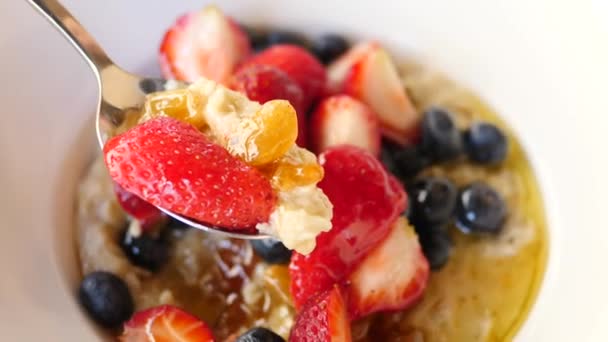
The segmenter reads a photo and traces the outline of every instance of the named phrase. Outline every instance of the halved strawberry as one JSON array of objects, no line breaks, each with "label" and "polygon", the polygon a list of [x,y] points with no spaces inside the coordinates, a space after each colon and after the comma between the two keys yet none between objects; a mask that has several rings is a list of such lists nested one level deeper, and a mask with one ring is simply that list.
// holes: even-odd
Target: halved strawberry
[{"label": "halved strawberry", "polygon": [[144,230],[147,228],[152,227],[157,223],[166,218],[166,216],[163,212],[153,205],[147,202],[140,197],[126,190],[116,182],[114,184],[114,189],[118,202],[125,212],[135,219],[139,221],[140,225]]},{"label": "halved strawberry", "polygon": [[421,116],[410,101],[405,88],[400,79],[396,68],[387,52],[376,43],[362,43],[353,47],[351,51],[329,66],[328,71],[331,81],[330,90],[349,94],[368,104],[377,114],[384,134],[400,143],[405,143],[414,141],[419,133],[419,125]]},{"label": "halved strawberry", "polygon": [[176,341],[189,342],[213,342],[214,338],[210,329],[204,322],[184,311],[174,306],[168,305],[162,305],[135,313],[131,319],[125,324],[123,333],[120,337],[120,341],[125,342],[172,342]]},{"label": "halved strawberry", "polygon": [[222,147],[214,143],[191,125],[168,117],[160,117],[145,122],[109,140],[104,147],[105,162],[113,179],[128,191],[137,195],[154,205],[168,209],[200,221],[235,230],[249,229],[261,222],[267,222],[276,201],[276,196],[269,181],[261,172],[232,155]]},{"label": "halved strawberry", "polygon": [[319,160],[325,171],[325,175],[319,186],[329,198],[333,205],[332,229],[328,232],[320,234],[317,238],[317,247],[308,256],[294,252],[289,267],[291,279],[290,289],[296,306],[301,306],[307,299],[316,294],[330,289],[333,284],[342,282],[359,264],[372,249],[388,235],[392,222],[406,209],[406,195],[400,183],[388,173],[374,155],[355,146],[344,145],[330,148],[320,155]]},{"label": "halved strawberry", "polygon": [[160,63],[163,76],[168,79],[172,78],[189,82],[193,82],[202,77],[222,83],[226,82],[235,69],[236,65],[250,54],[250,47],[247,36],[233,20],[226,16],[217,8],[213,6],[207,6],[201,11],[186,14],[179,18],[173,26],[166,32],[160,47]]},{"label": "halved strawberry", "polygon": [[338,287],[334,286],[333,288],[310,299],[298,314],[293,327],[290,333],[289,342],[348,342],[352,341],[350,324],[346,310],[344,301]]},{"label": "halved strawberry", "polygon": [[402,310],[412,306],[421,297],[426,286],[429,274],[429,265],[422,251],[416,234],[405,218],[399,218],[394,224],[387,238],[369,254],[349,277],[346,283],[345,290],[350,318],[355,320],[374,312],[390,310]]},{"label": "halved strawberry", "polygon": [[242,69],[251,64],[264,64],[274,66],[282,70],[301,87],[304,93],[303,108],[306,111],[310,105],[321,93],[325,86],[326,78],[326,72],[324,67],[315,56],[303,48],[295,45],[283,44],[279,44],[271,47],[252,57],[243,64]]},{"label": "halved strawberry", "polygon": [[306,147],[306,110],[303,105],[304,95],[301,87],[284,72],[280,69],[271,65],[259,64],[249,64],[245,67],[239,69],[230,80],[229,87],[245,94],[250,99],[262,103],[272,100],[279,99],[288,100],[296,110],[298,118],[298,137],[296,143],[302,147]]},{"label": "halved strawberry", "polygon": [[318,105],[311,118],[311,133],[314,150],[319,153],[332,146],[347,144],[358,146],[377,156],[380,150],[380,133],[378,121],[376,114],[372,112],[370,108],[359,100],[347,95],[336,95],[324,99]]}]

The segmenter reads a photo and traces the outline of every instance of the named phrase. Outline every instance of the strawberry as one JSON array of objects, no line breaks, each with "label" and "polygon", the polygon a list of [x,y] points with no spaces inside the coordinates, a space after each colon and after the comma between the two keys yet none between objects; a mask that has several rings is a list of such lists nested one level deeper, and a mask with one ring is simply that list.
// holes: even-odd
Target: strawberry
[{"label": "strawberry", "polygon": [[115,181],[114,185],[114,189],[118,202],[125,212],[140,222],[141,226],[144,230],[150,227],[164,219],[166,215],[156,207],[142,199],[142,198],[132,193],[127,191]]},{"label": "strawberry", "polygon": [[346,93],[355,97],[369,105],[378,115],[383,132],[386,136],[402,144],[415,141],[418,136],[421,116],[416,110],[409,98],[396,68],[387,52],[376,43],[362,43],[352,48],[349,52],[328,67],[328,72],[331,81],[328,87],[329,91]]},{"label": "strawberry", "polygon": [[399,218],[393,225],[389,234],[361,263],[349,277],[345,290],[350,318],[354,320],[375,312],[389,310],[403,310],[412,306],[421,297],[426,286],[429,275],[429,265],[422,251],[416,234],[405,218]]},{"label": "strawberry", "polygon": [[318,154],[331,146],[346,144],[358,146],[377,156],[380,150],[380,134],[378,120],[376,114],[372,112],[370,108],[359,100],[347,95],[336,95],[324,99],[318,105],[311,118],[311,129],[312,141],[315,145],[314,148]]},{"label": "strawberry", "polygon": [[350,324],[347,314],[344,301],[338,287],[334,287],[323,293],[311,298],[297,315],[289,337],[289,342],[348,342],[352,341]]},{"label": "strawberry", "polygon": [[317,238],[317,247],[308,256],[294,252],[289,266],[291,279],[290,288],[295,304],[299,307],[312,295],[330,289],[333,284],[341,282],[354,270],[367,254],[371,250],[388,235],[392,222],[406,209],[406,195],[400,183],[384,169],[383,165],[371,154],[355,146],[344,145],[330,148],[320,155],[319,160],[325,171],[325,175],[319,186],[328,197],[333,205],[332,229],[328,232],[320,234]]},{"label": "strawberry", "polygon": [[230,154],[222,147],[217,145],[191,125],[169,117],[162,117],[149,120],[109,140],[104,147],[105,161],[112,178],[128,191],[134,193],[153,205],[165,208],[200,221],[234,230],[250,228],[261,222],[267,221],[277,199],[269,181],[256,169]]},{"label": "strawberry", "polygon": [[179,18],[173,26],[166,32],[160,47],[160,63],[163,76],[168,79],[173,78],[189,82],[193,82],[202,77],[222,83],[226,82],[235,69],[236,65],[250,54],[250,46],[247,36],[237,24],[214,6],[208,6],[201,11],[186,14]]},{"label": "strawberry", "polygon": [[298,138],[296,142],[299,146],[306,147],[306,133],[305,110],[303,104],[303,92],[300,86],[294,81],[284,72],[278,68],[273,66],[261,64],[248,64],[248,67],[240,68],[232,78],[229,84],[230,88],[242,92],[250,99],[262,103],[272,100],[279,99],[288,100],[296,110],[298,117]]},{"label": "strawberry", "polygon": [[176,341],[191,342],[213,342],[214,338],[210,329],[204,322],[184,311],[174,306],[168,305],[163,305],[148,309],[135,313],[129,321],[125,323],[123,333],[120,337],[120,341],[125,342],[172,342]]},{"label": "strawberry", "polygon": [[303,48],[295,45],[283,44],[279,44],[271,47],[254,56],[244,63],[243,68],[251,64],[264,64],[274,66],[282,70],[298,84],[304,92],[303,109],[307,110],[310,105],[321,93],[325,86],[326,78],[326,71],[322,64],[309,52]]}]

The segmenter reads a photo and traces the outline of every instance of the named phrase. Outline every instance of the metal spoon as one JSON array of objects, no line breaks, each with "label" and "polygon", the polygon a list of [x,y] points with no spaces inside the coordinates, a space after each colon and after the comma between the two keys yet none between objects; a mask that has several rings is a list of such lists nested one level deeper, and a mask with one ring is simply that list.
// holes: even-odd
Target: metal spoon
[{"label": "metal spoon", "polygon": [[[138,112],[144,101],[146,94],[153,92],[176,87],[176,81],[156,78],[146,78],[129,73],[114,64],[93,38],[67,10],[57,0],[27,0],[36,9],[72,44],[89,65],[96,77],[100,92],[99,101],[96,113],[96,129],[99,145],[102,149],[106,140],[111,137],[116,128],[123,122],[126,116]],[[221,227],[213,226],[200,223],[163,208],[158,208],[170,216],[194,228],[223,235],[227,237],[246,239],[261,239],[270,237],[259,233],[243,233],[227,231]],[[177,82],[177,86],[186,86],[185,82]]]}]

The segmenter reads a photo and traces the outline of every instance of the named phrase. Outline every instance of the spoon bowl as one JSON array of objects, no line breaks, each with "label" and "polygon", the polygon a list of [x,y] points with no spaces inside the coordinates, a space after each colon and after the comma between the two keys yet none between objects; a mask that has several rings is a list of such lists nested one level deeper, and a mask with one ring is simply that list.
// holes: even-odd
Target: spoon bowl
[{"label": "spoon bowl", "polygon": [[[125,71],[114,63],[86,30],[57,0],[27,0],[30,4],[42,14],[76,49],[85,60],[95,75],[99,89],[99,100],[96,111],[96,132],[100,148],[103,149],[106,141],[113,136],[115,131],[128,115],[136,115],[140,110],[147,94],[154,92],[185,87],[186,83],[174,80],[168,80],[142,77]],[[225,230],[224,228],[197,222],[164,208],[157,207],[171,217],[191,227],[205,231],[220,234],[226,237],[245,239],[262,239],[269,238],[268,235],[257,233],[245,233]]]}]

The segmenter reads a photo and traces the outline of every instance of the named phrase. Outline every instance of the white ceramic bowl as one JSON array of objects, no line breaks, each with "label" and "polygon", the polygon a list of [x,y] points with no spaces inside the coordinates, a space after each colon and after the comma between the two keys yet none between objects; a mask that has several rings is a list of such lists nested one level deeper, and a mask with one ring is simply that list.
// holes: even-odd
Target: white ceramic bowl
[{"label": "white ceramic bowl", "polygon": [[[313,33],[330,30],[361,37],[379,38],[397,53],[411,53],[475,90],[500,111],[518,132],[529,152],[542,186],[550,224],[550,262],[541,293],[531,315],[517,339],[521,341],[608,341],[608,278],[605,265],[608,237],[604,207],[608,173],[608,153],[604,152],[608,110],[605,102],[608,76],[608,6],[601,0],[560,1],[556,0],[365,1],[234,1],[218,1],[228,13],[250,23],[266,23]],[[92,118],[97,89],[91,72],[67,42],[23,1],[0,1],[0,214],[2,228],[0,232],[0,341],[94,341],[100,337],[79,310],[74,294],[78,279],[72,234],[75,185],[94,147]],[[99,1],[65,0],[66,4],[120,65],[133,72],[156,74],[157,49],[162,33],[179,13],[203,7],[200,0],[179,1],[113,0]]]}]

